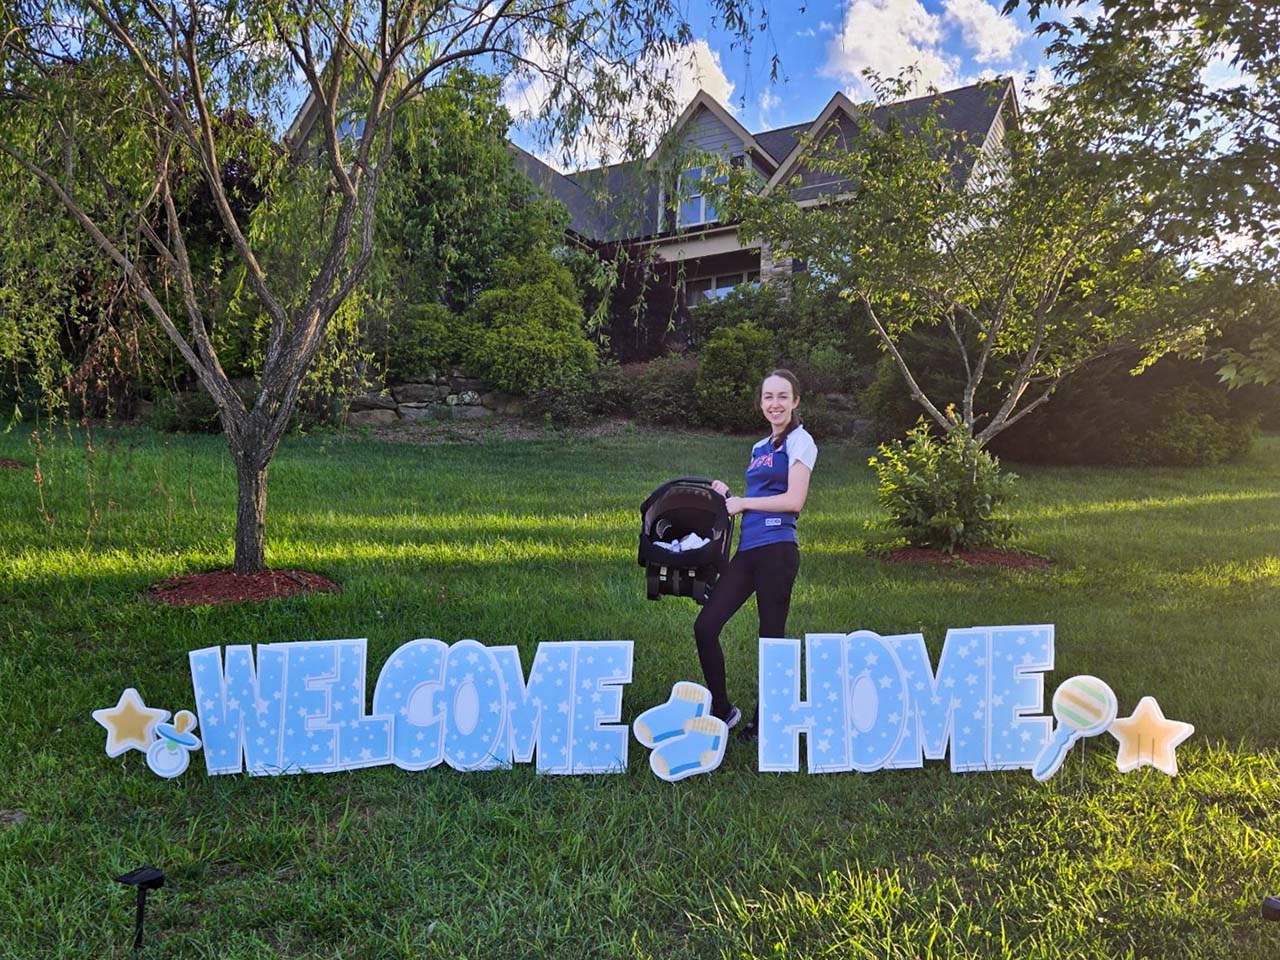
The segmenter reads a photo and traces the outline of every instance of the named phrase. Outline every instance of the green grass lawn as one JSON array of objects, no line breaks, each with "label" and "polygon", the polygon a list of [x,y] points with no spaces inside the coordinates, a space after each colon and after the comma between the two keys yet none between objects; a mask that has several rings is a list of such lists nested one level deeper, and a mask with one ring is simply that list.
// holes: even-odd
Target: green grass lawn
[{"label": "green grass lawn", "polygon": [[[155,778],[138,752],[108,760],[92,712],[135,684],[150,705],[191,706],[185,653],[198,646],[368,636],[372,673],[398,644],[417,636],[519,644],[527,664],[539,640],[609,638],[635,641],[635,674],[624,699],[624,720],[663,699],[674,680],[699,678],[689,600],[647,601],[634,552],[639,503],[662,479],[690,472],[739,479],[747,445],[740,439],[640,432],[606,438],[420,447],[322,435],[287,440],[270,475],[268,562],[331,576],[345,591],[256,605],[171,610],[139,596],[156,579],[229,564],[235,476],[220,439],[124,431],[60,437],[42,451],[43,500],[30,472],[0,472],[0,805],[27,818],[0,828],[0,956],[97,958],[129,955],[133,899],[110,878],[145,861],[164,867],[170,884],[151,899],[152,957],[1038,957],[1280,957],[1280,926],[1257,918],[1260,897],[1280,886],[1280,438],[1265,439],[1245,463],[1215,469],[1025,469],[1021,489],[1022,547],[1057,560],[1051,572],[889,567],[862,551],[877,508],[865,449],[824,446],[801,527],[803,561],[789,621],[792,634],[866,628],[889,634],[923,630],[935,657],[947,626],[1054,622],[1058,665],[1046,686],[1081,671],[1103,676],[1119,694],[1122,716],[1146,693],[1198,733],[1178,750],[1180,777],[1114,771],[1114,741],[1104,735],[1046,785],[1020,773],[953,775],[937,761],[920,770],[820,776],[754,773],[755,749],[733,745],[718,772],[671,786],[653,777],[637,744],[625,776],[538,777],[529,766],[489,773],[371,771],[274,779],[206,776],[199,756],[179,781]],[[754,682],[754,611],[745,610],[724,633],[732,696],[749,706]],[[0,435],[0,456],[35,460],[25,435]]]}]

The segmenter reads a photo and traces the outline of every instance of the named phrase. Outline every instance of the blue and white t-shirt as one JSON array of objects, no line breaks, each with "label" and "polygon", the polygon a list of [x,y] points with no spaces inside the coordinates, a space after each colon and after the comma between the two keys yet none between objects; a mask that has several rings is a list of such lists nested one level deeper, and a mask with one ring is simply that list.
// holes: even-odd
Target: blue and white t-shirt
[{"label": "blue and white t-shirt", "polygon": [[[787,437],[781,449],[774,449],[771,437],[766,437],[753,447],[747,471],[745,497],[764,497],[785,493],[788,488],[788,476],[790,465],[795,462],[803,463],[812,470],[817,458],[817,446],[810,434],[802,427],[797,427]],[[747,550],[777,542],[797,542],[796,525],[798,514],[794,513],[747,510],[742,514],[739,550]]]}]

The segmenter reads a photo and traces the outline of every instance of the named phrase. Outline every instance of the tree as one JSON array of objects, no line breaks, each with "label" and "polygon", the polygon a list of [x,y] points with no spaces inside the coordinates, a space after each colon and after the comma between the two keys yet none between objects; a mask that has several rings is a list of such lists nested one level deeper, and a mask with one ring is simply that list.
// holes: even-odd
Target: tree
[{"label": "tree", "polygon": [[[544,0],[426,4],[411,0],[369,6],[329,0],[271,0],[258,4],[122,4],[96,0],[18,0],[4,9],[0,53],[0,180],[18,201],[54,200],[122,277],[146,316],[159,325],[214,401],[238,476],[235,571],[248,574],[264,568],[267,474],[304,380],[335,317],[362,284],[375,250],[375,205],[399,114],[422,92],[465,65],[493,75],[523,77],[538,111],[535,124],[549,142],[609,138],[636,149],[652,117],[671,112],[671,71],[653,67],[689,37],[676,0],[604,5]],[[207,190],[252,304],[268,333],[256,393],[247,403],[236,394],[217,353],[206,304],[225,264],[203,267],[193,258],[182,211],[198,188]],[[318,162],[297,164],[278,146],[280,127],[306,95],[317,114]],[[252,224],[246,223],[223,176],[228,156],[251,157],[263,195]],[[728,30],[745,39],[753,27],[750,2],[717,0]],[[40,333],[25,329],[0,341],[18,349]],[[261,121],[248,128],[219,121],[240,113]]]},{"label": "tree", "polygon": [[1253,321],[1268,313],[1269,321],[1251,331],[1246,343],[1221,349],[1221,377],[1232,385],[1280,380],[1280,319],[1274,311],[1272,281],[1280,261],[1277,227],[1280,223],[1280,17],[1272,0],[1161,0],[1112,0],[1084,17],[1084,0],[1007,0],[1005,13],[1023,5],[1050,42],[1046,51],[1063,86],[1055,99],[1067,109],[1096,117],[1098,104],[1105,104],[1109,123],[1093,132],[1157,200],[1150,213],[1161,237],[1196,240],[1202,257],[1235,261],[1255,302],[1241,308]]},{"label": "tree", "polygon": [[[1204,322],[1200,292],[1210,286],[1211,274],[1193,275],[1171,250],[1150,247],[1142,191],[1069,123],[1060,123],[1049,110],[1025,128],[1010,128],[1000,149],[985,149],[940,122],[941,99],[911,113],[891,106],[903,92],[901,83],[877,83],[880,100],[806,144],[808,170],[839,187],[818,204],[797,202],[786,185],[760,192],[749,173],[731,169],[722,208],[741,220],[740,231],[806,263],[810,274],[837,290],[849,306],[851,321],[871,328],[930,420],[945,432],[958,428],[982,445],[1047,401],[1062,377],[1103,354],[1141,343],[1153,357],[1174,347]],[[944,330],[950,340],[950,363],[962,386],[957,397],[932,397],[922,386],[905,340],[918,329]]]}]

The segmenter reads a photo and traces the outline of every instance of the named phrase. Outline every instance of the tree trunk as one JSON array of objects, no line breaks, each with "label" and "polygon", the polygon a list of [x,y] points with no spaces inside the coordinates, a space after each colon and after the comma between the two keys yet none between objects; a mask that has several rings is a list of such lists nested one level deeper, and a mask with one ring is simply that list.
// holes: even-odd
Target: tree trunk
[{"label": "tree trunk", "polygon": [[255,458],[243,458],[237,458],[237,516],[235,536],[234,570],[235,574],[253,574],[265,570],[265,521],[268,466],[258,468]]}]

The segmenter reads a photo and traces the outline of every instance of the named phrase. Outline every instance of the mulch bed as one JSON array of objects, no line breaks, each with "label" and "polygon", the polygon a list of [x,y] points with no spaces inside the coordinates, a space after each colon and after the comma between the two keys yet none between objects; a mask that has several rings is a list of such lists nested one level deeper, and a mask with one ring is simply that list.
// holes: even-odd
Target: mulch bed
[{"label": "mulch bed", "polygon": [[182,607],[262,601],[315,592],[341,592],[340,585],[318,574],[299,570],[268,570],[257,574],[239,575],[226,570],[176,577],[157,583],[148,589],[152,599],[171,606]]},{"label": "mulch bed", "polygon": [[28,466],[20,460],[5,458],[0,458],[0,470],[25,470]]},{"label": "mulch bed", "polygon": [[891,563],[945,566],[992,566],[1013,569],[1048,569],[1054,566],[1053,560],[1017,550],[1006,550],[994,548],[981,548],[948,554],[936,548],[910,547],[899,547],[884,555],[884,561]]}]

